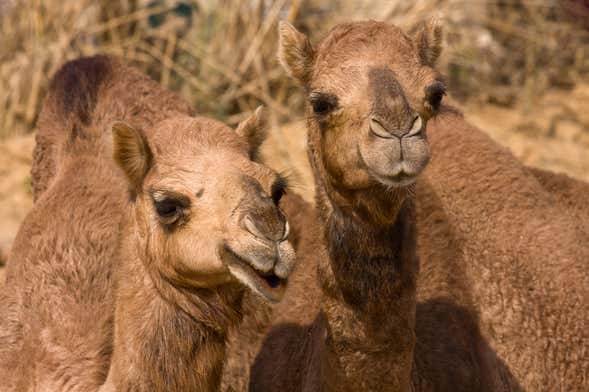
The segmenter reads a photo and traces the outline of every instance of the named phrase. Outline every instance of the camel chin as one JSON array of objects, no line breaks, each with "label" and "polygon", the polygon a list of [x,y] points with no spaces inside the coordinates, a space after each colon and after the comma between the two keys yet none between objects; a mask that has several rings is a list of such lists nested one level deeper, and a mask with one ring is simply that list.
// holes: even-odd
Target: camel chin
[{"label": "camel chin", "polygon": [[265,299],[272,302],[278,302],[283,298],[287,283],[287,279],[278,276],[274,268],[266,272],[256,269],[254,265],[259,264],[250,262],[251,256],[240,256],[229,247],[225,247],[224,260],[230,273],[240,282],[251,289],[257,294],[261,296]]}]

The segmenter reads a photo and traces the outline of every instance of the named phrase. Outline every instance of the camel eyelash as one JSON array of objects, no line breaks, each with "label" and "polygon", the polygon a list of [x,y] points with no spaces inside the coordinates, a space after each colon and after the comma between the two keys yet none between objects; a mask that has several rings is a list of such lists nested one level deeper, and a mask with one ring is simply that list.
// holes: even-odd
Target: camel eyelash
[{"label": "camel eyelash", "polygon": [[185,196],[176,192],[164,191],[152,191],[151,194],[155,209],[163,224],[169,225],[177,222],[180,218],[184,216],[184,212],[190,207],[190,200]]},{"label": "camel eyelash", "polygon": [[439,108],[444,95],[446,95],[446,86],[440,81],[436,81],[428,86],[425,91],[425,98],[427,102],[431,107],[436,112]]},{"label": "camel eyelash", "polygon": [[275,204],[278,205],[281,199],[286,193],[288,186],[288,181],[285,177],[281,176],[280,175],[272,185],[271,188],[271,197]]},{"label": "camel eyelash", "polygon": [[309,95],[309,101],[313,109],[313,112],[317,115],[324,115],[332,111],[338,107],[338,100],[336,96],[331,94],[314,91]]},{"label": "camel eyelash", "polygon": [[155,201],[154,204],[156,210],[159,216],[163,218],[168,219],[180,214],[182,210],[182,206],[177,200],[171,199],[165,199],[161,201]]}]

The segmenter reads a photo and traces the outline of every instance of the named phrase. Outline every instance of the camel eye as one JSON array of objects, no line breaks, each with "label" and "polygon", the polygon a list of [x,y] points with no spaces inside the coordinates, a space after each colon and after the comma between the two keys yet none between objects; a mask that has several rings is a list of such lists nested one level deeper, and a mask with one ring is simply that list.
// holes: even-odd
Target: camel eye
[{"label": "camel eye", "polygon": [[159,201],[155,201],[154,204],[156,210],[159,216],[166,219],[169,219],[177,215],[182,211],[182,207],[178,201],[171,199],[166,199]]},{"label": "camel eye", "polygon": [[337,97],[333,96],[334,95],[328,94],[315,92],[310,95],[310,101],[313,111],[317,115],[324,115],[330,112],[337,107]]},{"label": "camel eye", "polygon": [[325,100],[317,100],[312,102],[312,105],[314,113],[319,114],[324,114],[328,112],[330,107],[328,102]]},{"label": "camel eye", "polygon": [[433,110],[437,111],[439,108],[444,95],[446,95],[446,88],[442,82],[436,81],[430,85],[426,88],[425,93],[426,100],[433,109]]},{"label": "camel eye", "polygon": [[183,220],[190,206],[190,200],[184,195],[171,191],[152,191],[152,195],[153,203],[159,219],[164,225],[171,225],[177,223],[182,218]]}]

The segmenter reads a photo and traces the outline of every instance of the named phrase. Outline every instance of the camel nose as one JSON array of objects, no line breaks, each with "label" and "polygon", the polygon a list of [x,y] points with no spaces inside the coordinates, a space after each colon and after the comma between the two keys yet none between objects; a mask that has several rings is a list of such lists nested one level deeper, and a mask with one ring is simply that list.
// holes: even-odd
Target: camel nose
[{"label": "camel nose", "polygon": [[381,138],[389,139],[394,138],[400,139],[402,138],[416,136],[422,136],[422,132],[424,131],[424,123],[421,117],[416,113],[405,115],[401,121],[386,121],[381,117],[373,115],[370,118],[370,131],[375,135]]},{"label": "camel nose", "polygon": [[400,127],[392,126],[387,124],[381,119],[375,116],[370,116],[370,129],[373,134],[381,138],[390,139],[397,138],[395,139],[400,139],[409,133],[411,130],[406,127]]},{"label": "camel nose", "polygon": [[[251,215],[247,215],[244,219],[244,225],[247,231],[251,234],[260,239],[264,240],[268,240],[274,242],[281,242],[286,240],[288,236],[290,228],[288,223],[289,222],[285,220],[281,230],[269,230],[269,226],[253,219]],[[258,227],[262,225],[262,228]]]}]

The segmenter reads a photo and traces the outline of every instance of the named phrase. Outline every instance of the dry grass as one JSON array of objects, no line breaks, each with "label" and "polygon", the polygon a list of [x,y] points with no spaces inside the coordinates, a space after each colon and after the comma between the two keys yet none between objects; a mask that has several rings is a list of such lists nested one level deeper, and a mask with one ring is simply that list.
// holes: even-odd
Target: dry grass
[{"label": "dry grass", "polygon": [[274,2],[229,0],[181,2],[156,2],[124,1],[113,8],[114,2],[83,0],[73,2],[49,0],[22,0],[5,15],[0,25],[0,135],[7,136],[28,131],[33,128],[43,94],[51,76],[61,64],[70,59],[97,53],[106,53],[120,56],[144,70],[167,87],[178,90],[203,113],[215,116],[229,123],[234,123],[261,103],[269,107],[276,116],[287,120],[292,114],[291,107],[300,107],[300,98],[293,94],[293,86],[279,67],[275,58],[276,44],[276,24],[279,19],[297,20],[300,1],[278,0]]},{"label": "dry grass", "polygon": [[275,123],[299,117],[303,98],[278,65],[275,56],[277,40],[276,27],[278,19],[288,19],[316,39],[340,21],[371,18],[388,20],[411,31],[428,17],[436,16],[446,23],[448,44],[442,62],[443,71],[449,76],[455,96],[511,104],[520,99],[529,106],[535,96],[554,86],[569,87],[589,73],[589,35],[571,16],[571,0],[521,0],[505,1],[425,0],[416,2],[376,0],[353,1],[349,0],[240,0],[148,1],[144,0],[102,1],[12,0],[16,3],[0,20],[0,137],[29,132],[34,126],[41,100],[51,75],[66,61],[79,56],[106,53],[122,56],[147,72],[165,86],[179,91],[203,113],[234,124],[260,104],[269,106]]},{"label": "dry grass", "polygon": [[456,12],[450,19],[452,24],[457,27],[448,37],[449,43],[455,50],[446,65],[446,71],[451,81],[455,95],[464,98],[475,97],[482,102],[490,102],[505,106],[521,105],[524,110],[529,109],[543,94],[552,89],[572,89],[577,82],[588,79],[589,73],[589,31],[583,22],[589,20],[589,5],[575,8],[571,0],[519,0],[507,1],[472,2],[467,13]]},{"label": "dry grass", "polygon": [[267,8],[240,1],[194,2],[181,7],[174,3],[140,7],[136,1],[127,1],[114,8],[109,1],[98,2],[87,0],[73,2],[28,0],[12,8],[0,25],[0,134],[5,136],[25,132],[33,127],[43,94],[51,75],[68,59],[99,53],[107,53],[121,56],[143,69],[166,86],[180,91],[202,111],[231,122],[237,121],[233,114],[250,110],[261,102],[272,108],[276,113],[288,115],[286,99],[272,98],[274,91],[289,88],[273,59],[276,37],[274,26],[284,8],[285,1],[279,1]]}]

